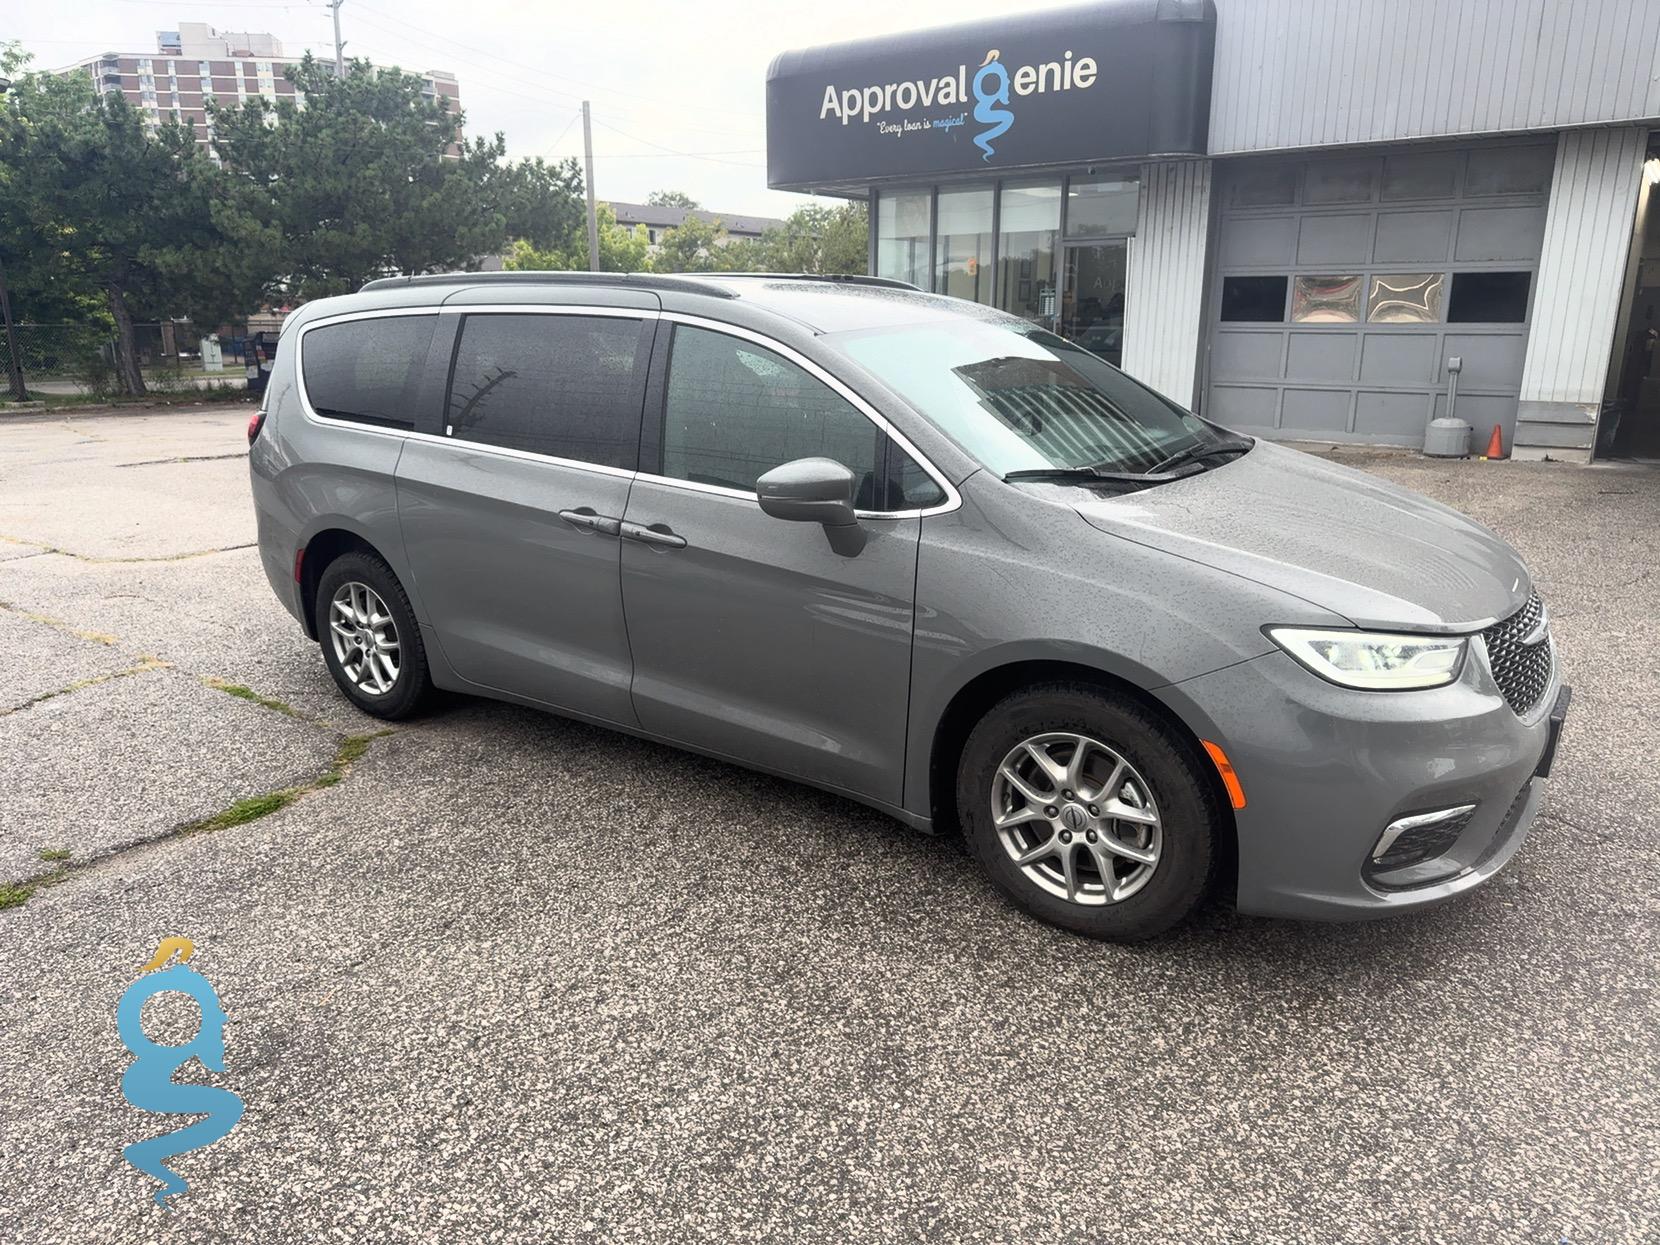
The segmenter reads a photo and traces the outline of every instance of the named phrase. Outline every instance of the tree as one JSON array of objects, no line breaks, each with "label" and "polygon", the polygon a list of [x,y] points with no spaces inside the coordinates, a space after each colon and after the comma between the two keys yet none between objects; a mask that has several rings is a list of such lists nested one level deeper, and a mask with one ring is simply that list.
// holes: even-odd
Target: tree
[{"label": "tree", "polygon": [[444,96],[426,97],[422,78],[354,60],[344,78],[310,56],[287,71],[304,101],[252,99],[237,107],[214,106],[215,144],[234,186],[223,211],[228,224],[249,246],[274,247],[280,259],[268,292],[277,297],[304,299],[346,293],[379,276],[474,268],[483,257],[503,251],[515,235],[543,247],[563,246],[580,222],[580,178],[573,160],[550,166],[542,160],[504,164],[505,144],[501,134],[460,145],[455,141],[462,117],[450,113]]},{"label": "tree", "polygon": [[[638,272],[650,267],[649,242],[646,228],[642,224],[629,228],[619,224],[610,205],[601,202],[596,209],[599,236],[600,270],[610,272]],[[539,250],[530,239],[515,240],[507,255],[504,267],[515,270],[584,271],[589,269],[586,227],[573,232],[564,245]]]},{"label": "tree", "polygon": [[865,274],[868,269],[868,212],[863,202],[849,202],[836,207],[810,205],[797,209],[780,226],[766,231],[760,241],[760,270],[822,274]]},{"label": "tree", "polygon": [[652,269],[659,273],[733,271],[732,260],[738,257],[727,257],[729,235],[719,220],[689,214],[681,225],[664,231],[659,238],[659,249],[652,262]]},{"label": "tree", "polygon": [[1,241],[8,261],[18,261],[23,287],[71,301],[95,292],[106,307],[116,334],[116,384],[123,393],[142,395],[146,387],[137,361],[134,315],[161,317],[184,313],[212,322],[236,301],[251,272],[246,260],[232,252],[213,206],[219,173],[199,148],[189,127],[168,123],[149,133],[142,117],[118,94],[99,97],[84,75],[27,74],[15,81],[0,129],[0,194],[7,206]]},{"label": "tree", "polygon": [[685,192],[677,190],[656,190],[647,195],[646,205],[679,208],[693,210],[701,208],[701,204]]}]

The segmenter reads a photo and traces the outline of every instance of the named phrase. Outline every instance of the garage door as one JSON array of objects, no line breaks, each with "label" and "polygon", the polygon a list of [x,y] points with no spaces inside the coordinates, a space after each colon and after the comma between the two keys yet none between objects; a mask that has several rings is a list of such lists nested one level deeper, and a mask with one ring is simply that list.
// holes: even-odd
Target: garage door
[{"label": "garage door", "polygon": [[1373,155],[1227,163],[1219,167],[1219,229],[1210,302],[1204,414],[1230,427],[1270,436],[1368,443],[1420,444],[1429,419],[1446,411],[1450,358],[1461,359],[1456,410],[1484,442],[1496,422],[1511,443],[1554,154],[1554,143],[1491,143],[1464,149],[1407,149]]}]

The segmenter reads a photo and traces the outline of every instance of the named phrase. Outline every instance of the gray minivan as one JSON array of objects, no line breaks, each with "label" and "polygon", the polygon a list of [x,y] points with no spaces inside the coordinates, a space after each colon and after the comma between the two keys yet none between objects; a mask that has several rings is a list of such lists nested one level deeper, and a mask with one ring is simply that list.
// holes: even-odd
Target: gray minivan
[{"label": "gray minivan", "polygon": [[1371,476],[1220,428],[1186,412],[1081,348],[1013,316],[881,280],[505,273],[391,279],[304,306],[286,322],[263,409],[249,425],[261,557],[273,588],[313,639],[343,693],[371,715],[403,718],[432,686],[500,698],[684,747],[847,795],[922,829],[958,827],[996,887],[1039,919],[1098,938],[1143,939],[1180,922],[1221,878],[1242,911],[1308,919],[1370,916],[1434,904],[1483,883],[1516,853],[1539,807],[1567,704],[1543,605],[1515,551],[1471,519]]}]

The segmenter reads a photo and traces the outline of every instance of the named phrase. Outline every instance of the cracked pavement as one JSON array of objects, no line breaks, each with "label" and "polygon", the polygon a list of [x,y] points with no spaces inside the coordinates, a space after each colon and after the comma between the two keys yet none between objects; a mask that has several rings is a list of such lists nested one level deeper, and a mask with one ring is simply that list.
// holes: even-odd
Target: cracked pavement
[{"label": "cracked pavement", "polygon": [[[1233,1242],[1651,1242],[1660,1238],[1660,778],[1651,762],[1660,642],[1660,476],[1643,470],[1442,462],[1349,449],[1335,455],[1466,509],[1519,546],[1545,593],[1576,697],[1543,819],[1508,871],[1462,903],[1386,923],[1326,927],[1251,920],[1215,905],[1177,936],[1134,950],[1090,944],[1030,922],[1000,903],[953,842],[922,838],[858,805],[724,765],[514,707],[456,698],[373,743],[344,779],[249,823],[182,838],[167,833],[237,800],[316,779],[345,738],[379,726],[348,706],[259,570],[241,451],[247,407],[0,422],[0,735],[8,780],[0,794],[0,883],[54,872],[40,849],[70,849],[68,876],[0,915],[0,1236],[22,1242],[889,1240]],[[207,1078],[242,1095],[248,1112],[227,1139],[177,1160],[191,1191],[164,1213],[120,1147],[181,1124],[124,1105],[114,1004],[163,936],[186,934],[228,1013],[226,1072]],[[292,705],[292,717],[215,689],[217,679]],[[194,1019],[161,1007],[153,1031],[188,1035]]]}]

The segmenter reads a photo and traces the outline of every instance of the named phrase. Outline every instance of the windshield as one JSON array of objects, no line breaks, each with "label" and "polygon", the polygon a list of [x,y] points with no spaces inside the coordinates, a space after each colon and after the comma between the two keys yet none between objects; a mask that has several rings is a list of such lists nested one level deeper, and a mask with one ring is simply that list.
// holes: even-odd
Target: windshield
[{"label": "windshield", "polygon": [[1037,326],[965,320],[827,335],[826,340],[879,378],[989,469],[1004,476],[1016,471],[1099,468],[1116,472],[1145,473],[1187,449],[1227,443],[1227,437],[1094,355]]}]

